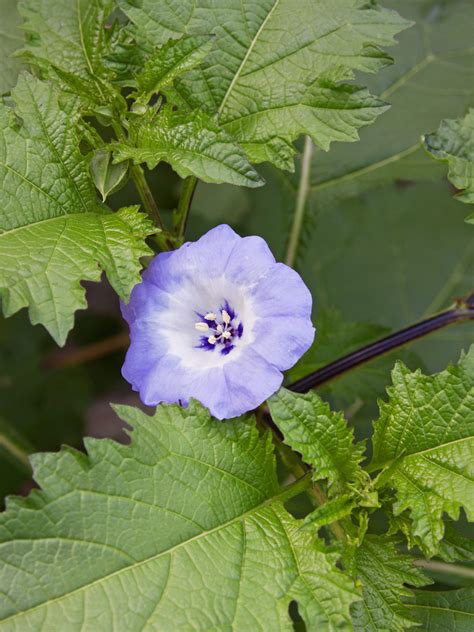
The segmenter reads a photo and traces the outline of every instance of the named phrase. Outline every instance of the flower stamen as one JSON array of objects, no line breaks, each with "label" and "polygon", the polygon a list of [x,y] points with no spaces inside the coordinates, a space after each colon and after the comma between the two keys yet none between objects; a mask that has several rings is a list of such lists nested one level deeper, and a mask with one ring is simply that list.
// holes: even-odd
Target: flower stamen
[{"label": "flower stamen", "polygon": [[209,325],[206,323],[202,322],[199,322],[195,323],[195,329],[199,331],[204,332],[208,330],[209,329]]},{"label": "flower stamen", "polygon": [[235,342],[242,337],[243,331],[243,324],[238,320],[235,312],[226,300],[217,312],[207,311],[204,316],[198,311],[195,312],[201,320],[195,323],[195,329],[200,332],[205,332],[205,336],[200,338],[200,343],[197,347],[211,352],[215,347],[220,347],[220,352],[223,356],[229,354],[235,347]]}]

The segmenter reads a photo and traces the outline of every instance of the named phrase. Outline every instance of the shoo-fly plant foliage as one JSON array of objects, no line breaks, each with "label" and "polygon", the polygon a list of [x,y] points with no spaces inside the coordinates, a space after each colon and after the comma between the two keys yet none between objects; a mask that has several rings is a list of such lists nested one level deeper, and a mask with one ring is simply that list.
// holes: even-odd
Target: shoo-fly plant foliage
[{"label": "shoo-fly plant foliage", "polygon": [[[329,217],[338,198],[350,204],[356,190],[365,194],[356,231],[371,231],[362,213],[373,204],[373,190],[389,180],[378,215],[395,205],[394,195],[410,190],[409,157],[416,152],[412,171],[435,183],[446,162],[457,199],[473,203],[473,110],[452,105],[460,85],[447,86],[446,115],[416,131],[419,143],[399,152],[414,128],[387,132],[386,113],[400,88],[413,109],[429,108],[433,77],[412,86],[412,80],[436,61],[468,76],[472,55],[463,30],[474,14],[467,0],[457,1],[455,38],[450,3],[434,0],[330,0],[0,0],[0,297],[5,318],[26,307],[32,325],[42,324],[57,344],[64,346],[78,310],[87,308],[85,281],[108,280],[130,333],[122,374],[138,405],[113,407],[127,429],[128,440],[85,439],[83,445],[35,454],[10,408],[0,403],[0,448],[21,462],[23,481],[30,463],[36,487],[24,497],[10,495],[0,516],[0,632],[80,632],[334,631],[473,630],[474,621],[474,541],[468,525],[474,521],[474,349],[466,335],[457,351],[458,362],[447,365],[407,353],[381,363],[376,357],[444,326],[474,318],[474,295],[458,298],[452,307],[391,335],[386,326],[346,319],[301,265],[302,245],[321,273],[352,246],[345,226],[333,222],[336,247],[328,264],[308,249],[312,206]],[[78,364],[117,348],[117,338],[39,365],[42,371],[59,371],[61,364]],[[434,300],[427,316],[453,295],[472,258],[471,243]],[[39,371],[18,371],[19,362],[0,355],[0,389],[17,389]],[[375,123],[367,139],[382,130],[357,167],[345,142],[366,142],[362,129]],[[286,247],[285,264],[260,236],[248,236],[243,215],[267,229],[268,242]],[[394,72],[399,34],[406,29],[415,53]],[[325,157],[335,144],[341,158],[333,174]],[[89,391],[97,393],[106,381],[96,370]],[[391,226],[377,240],[389,252]],[[293,210],[283,222],[279,214],[290,197]],[[406,261],[403,276],[407,287],[414,276]],[[333,185],[343,193],[323,197]],[[473,94],[468,84],[458,95]],[[42,394],[33,389],[38,408]],[[26,333],[22,345],[34,344]]]}]

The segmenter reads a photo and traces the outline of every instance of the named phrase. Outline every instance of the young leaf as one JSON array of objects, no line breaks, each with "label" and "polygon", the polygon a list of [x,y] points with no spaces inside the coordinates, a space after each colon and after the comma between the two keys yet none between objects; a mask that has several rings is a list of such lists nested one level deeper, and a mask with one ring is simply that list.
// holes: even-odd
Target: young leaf
[{"label": "young leaf", "polygon": [[251,161],[271,160],[281,167],[291,168],[288,145],[302,134],[309,134],[316,144],[327,150],[332,141],[353,141],[358,139],[357,129],[371,123],[386,109],[386,105],[363,88],[344,82],[353,79],[355,70],[374,72],[390,63],[392,59],[379,48],[393,44],[395,35],[409,24],[396,14],[361,0],[343,0],[329,4],[321,0],[301,0],[295,9],[294,0],[265,0],[256,5],[250,0],[227,0],[217,3],[194,2],[189,0],[180,3],[180,10],[173,12],[165,0],[143,0],[138,8],[132,0],[121,0],[124,10],[136,25],[136,36],[146,43],[162,44],[164,38],[172,38],[184,34],[216,34],[216,45],[201,65],[178,82],[178,90],[193,108],[204,108],[211,114],[217,114],[220,123],[246,150]]},{"label": "young leaf", "polygon": [[165,106],[156,118],[147,117],[136,124],[135,146],[117,143],[113,147],[116,162],[126,159],[131,159],[138,163],[146,162],[149,168],[153,169],[160,161],[168,162],[182,178],[193,175],[207,182],[226,182],[237,185],[252,187],[260,186],[265,182],[248,162],[244,153],[229,134],[220,128],[210,116],[202,112],[173,111],[171,107]]},{"label": "young leaf", "polygon": [[19,28],[21,20],[17,7],[17,0],[1,0],[1,16],[2,20],[0,28],[0,95],[7,93],[15,85],[21,65],[20,60],[11,56],[15,51],[23,45],[23,34]]},{"label": "young leaf", "polygon": [[107,76],[103,63],[103,55],[106,50],[110,32],[105,28],[106,22],[114,7],[114,0],[78,0],[74,3],[70,0],[20,0],[19,7],[25,21],[24,27],[31,36],[27,41],[25,51],[29,60],[44,69],[53,68],[60,79],[71,85],[72,89],[88,100],[99,102],[108,102],[112,97],[103,79]]},{"label": "young leaf", "polygon": [[128,168],[128,163],[124,161],[116,165],[112,164],[112,156],[111,152],[105,149],[97,149],[91,160],[91,174],[95,185],[100,194],[104,203],[110,194],[118,190],[125,185]]},{"label": "young leaf", "polygon": [[430,583],[420,570],[415,568],[411,557],[400,553],[395,547],[396,541],[385,536],[367,535],[361,546],[355,549],[354,556],[348,563],[357,579],[361,581],[363,588],[363,600],[353,604],[351,608],[355,631],[374,632],[385,630],[392,632],[401,632],[412,625],[416,625],[416,620],[402,602],[402,597],[411,596],[412,592],[406,585],[420,587]]},{"label": "young leaf", "polygon": [[435,554],[444,532],[442,517],[443,511],[456,520],[459,516],[460,506],[464,507],[469,520],[474,520],[474,474],[472,454],[474,447],[474,346],[467,354],[462,356],[457,366],[450,366],[444,371],[434,376],[425,376],[419,371],[412,373],[401,363],[397,364],[392,375],[394,385],[387,389],[389,400],[380,404],[380,419],[376,422],[373,442],[374,448],[372,469],[388,467],[381,473],[379,485],[395,487],[397,494],[397,500],[394,506],[394,514],[400,514],[407,509],[411,511],[412,531],[427,556]]},{"label": "young leaf", "polygon": [[108,440],[86,440],[87,456],[67,448],[58,454],[37,455],[34,459],[35,478],[44,490],[32,493],[27,500],[10,499],[0,521],[1,557],[1,589],[7,597],[0,604],[0,620],[5,630],[62,629],[66,611],[69,629],[111,629],[132,632],[144,629],[235,630],[267,629],[275,631],[292,629],[287,606],[295,599],[309,631],[350,629],[349,606],[358,596],[348,578],[334,566],[338,557],[316,544],[312,536],[299,529],[300,523],[286,512],[281,502],[302,490],[307,483],[304,478],[282,492],[277,485],[274,458],[269,437],[262,440],[252,420],[239,420],[217,423],[200,404],[192,402],[187,410],[176,406],[159,406],[153,418],[133,408],[117,407],[122,418],[134,427],[131,445],[123,446]]},{"label": "young leaf", "polygon": [[474,624],[474,586],[457,590],[439,592],[433,591],[419,591],[406,603],[412,614],[422,625],[424,630],[431,632],[471,632]]},{"label": "young leaf", "polygon": [[331,493],[350,491],[355,486],[366,486],[370,481],[359,464],[363,457],[364,445],[354,445],[353,430],[347,424],[342,413],[331,412],[329,405],[312,392],[303,395],[293,393],[285,389],[280,389],[268,402],[272,418],[284,436],[284,441],[294,450],[301,453],[305,462],[314,467],[314,480],[327,479]]},{"label": "young leaf", "polygon": [[426,135],[423,139],[424,147],[435,159],[448,163],[449,169],[449,179],[455,187],[461,190],[456,196],[461,202],[474,203],[474,109],[471,109],[463,119],[451,120],[443,120],[437,132]]},{"label": "young leaf", "polygon": [[326,502],[318,507],[304,518],[303,524],[303,528],[310,527],[319,529],[321,527],[332,523],[350,515],[356,504],[352,496],[348,495],[341,495]]},{"label": "young leaf", "polygon": [[80,153],[76,114],[66,111],[49,85],[25,74],[20,79],[12,94],[16,104],[15,111],[0,105],[0,287],[5,315],[10,315],[28,305],[32,322],[43,324],[60,345],[73,325],[74,310],[85,307],[84,289],[79,280],[99,280],[102,269],[106,271],[110,282],[121,297],[126,301],[132,288],[139,280],[140,258],[150,252],[143,239],[155,230],[148,219],[134,208],[123,209],[115,214],[98,205],[87,159]]},{"label": "young leaf", "polygon": [[171,40],[162,47],[155,50],[146,61],[142,72],[136,77],[137,89],[135,94],[140,102],[147,103],[152,95],[172,85],[176,78],[198,65],[212,49],[213,41],[210,36],[197,36],[193,37],[184,37],[179,40]]}]

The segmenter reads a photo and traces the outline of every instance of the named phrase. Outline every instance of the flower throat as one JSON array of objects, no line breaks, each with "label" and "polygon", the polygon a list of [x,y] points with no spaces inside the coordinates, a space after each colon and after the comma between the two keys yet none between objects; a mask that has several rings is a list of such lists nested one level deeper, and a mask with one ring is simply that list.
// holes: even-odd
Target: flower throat
[{"label": "flower throat", "polygon": [[221,355],[228,355],[235,347],[235,340],[241,338],[243,331],[243,324],[238,321],[236,314],[227,301],[218,312],[209,311],[204,314],[196,313],[200,320],[195,323],[195,329],[202,334],[200,338],[200,343],[196,346],[209,352],[219,348]]}]

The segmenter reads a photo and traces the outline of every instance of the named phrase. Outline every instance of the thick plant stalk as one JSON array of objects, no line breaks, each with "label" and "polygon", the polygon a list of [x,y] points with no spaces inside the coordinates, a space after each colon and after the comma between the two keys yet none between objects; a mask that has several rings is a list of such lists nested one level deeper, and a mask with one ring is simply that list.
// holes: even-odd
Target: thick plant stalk
[{"label": "thick plant stalk", "polygon": [[312,141],[310,137],[306,135],[301,165],[301,171],[296,203],[285,262],[289,266],[293,267],[295,263],[298,251],[299,244],[304,221],[304,217],[310,185],[310,179],[311,161],[314,149]]},{"label": "thick plant stalk", "polygon": [[193,198],[198,181],[197,177],[190,176],[184,180],[181,196],[176,211],[175,230],[178,238],[183,239],[185,232]]},{"label": "thick plant stalk", "polygon": [[295,392],[304,393],[311,389],[316,388],[340,376],[349,371],[408,343],[451,325],[474,319],[474,293],[464,300],[459,300],[454,307],[403,329],[395,332],[341,358],[290,384],[287,388]]}]

